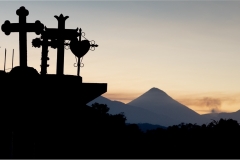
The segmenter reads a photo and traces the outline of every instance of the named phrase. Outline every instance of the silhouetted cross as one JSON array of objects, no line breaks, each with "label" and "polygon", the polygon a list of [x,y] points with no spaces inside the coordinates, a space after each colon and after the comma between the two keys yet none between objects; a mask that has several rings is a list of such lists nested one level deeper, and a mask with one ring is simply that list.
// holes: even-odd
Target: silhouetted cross
[{"label": "silhouetted cross", "polygon": [[63,75],[64,69],[64,41],[66,40],[70,40],[74,38],[79,36],[78,29],[65,29],[65,20],[69,17],[67,16],[64,17],[61,13],[60,16],[54,16],[58,21],[58,28],[46,28],[45,26],[45,34],[48,40],[49,39],[56,39],[57,41],[57,67],[56,74],[59,75]]},{"label": "silhouetted cross", "polygon": [[40,74],[42,75],[46,75],[47,73],[47,67],[49,67],[49,65],[47,63],[48,59],[49,61],[48,52],[48,48],[49,46],[55,49],[57,46],[57,41],[53,39],[50,40],[52,41],[48,41],[48,38],[45,31],[43,32],[42,33],[42,37],[41,35],[42,41],[40,38],[36,38],[32,40],[32,43],[33,47],[38,47],[38,48],[42,46],[42,50],[41,65],[41,69]]},{"label": "silhouetted cross", "polygon": [[4,24],[2,26],[2,31],[5,32],[6,35],[10,35],[11,32],[19,32],[19,47],[20,53],[19,51],[20,57],[20,66],[27,67],[27,32],[34,32],[38,35],[43,31],[44,27],[44,25],[38,20],[34,22],[36,23],[26,23],[26,15],[27,17],[29,13],[27,9],[25,9],[25,7],[21,6],[16,12],[16,13],[19,17],[19,23],[10,23],[10,21],[6,20]]}]

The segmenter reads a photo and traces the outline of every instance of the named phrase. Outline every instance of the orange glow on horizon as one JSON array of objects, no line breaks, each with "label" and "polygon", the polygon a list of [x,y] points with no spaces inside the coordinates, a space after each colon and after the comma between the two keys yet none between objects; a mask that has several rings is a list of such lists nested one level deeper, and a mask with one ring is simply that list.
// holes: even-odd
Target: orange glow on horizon
[{"label": "orange glow on horizon", "polygon": [[132,93],[127,94],[129,93],[106,93],[102,95],[102,96],[107,98],[113,101],[118,101],[122,102],[126,104],[130,102],[141,95],[142,94],[134,93],[130,94]]},{"label": "orange glow on horizon", "polygon": [[[212,93],[208,92],[210,93],[189,94],[185,95],[174,94],[174,96],[168,95],[180,103],[200,114],[205,114],[215,112],[215,113],[222,112],[234,112],[239,110],[240,108],[240,93],[230,94],[217,93]],[[130,102],[138,97],[144,93],[131,93],[115,92],[113,93],[106,93],[102,95],[102,96],[107,98],[113,101],[118,101],[122,102],[126,104]]]}]

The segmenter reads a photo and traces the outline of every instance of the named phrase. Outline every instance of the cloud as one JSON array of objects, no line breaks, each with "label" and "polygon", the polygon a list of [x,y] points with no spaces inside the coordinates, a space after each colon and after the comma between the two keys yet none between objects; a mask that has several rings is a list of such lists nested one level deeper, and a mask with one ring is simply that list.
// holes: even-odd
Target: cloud
[{"label": "cloud", "polygon": [[222,100],[218,98],[206,97],[201,98],[200,96],[200,98],[196,97],[192,97],[190,98],[186,98],[178,99],[176,100],[180,102],[181,103],[182,103],[187,106],[194,106],[208,109],[210,111],[213,113],[220,112],[221,108]]},{"label": "cloud", "polygon": [[210,109],[211,109],[211,112],[214,113],[219,112],[221,108],[221,99],[212,98],[210,97],[203,97],[205,98],[200,99],[200,105],[205,106]]},{"label": "cloud", "polygon": [[[177,101],[187,106],[197,108],[201,108],[201,110],[206,110],[209,112],[214,113],[218,113],[223,111],[222,108],[223,104],[231,106],[232,105],[240,104],[240,94],[235,94],[227,95],[220,94],[216,95],[209,96],[197,95],[192,95],[179,98],[176,98]],[[186,97],[188,98],[185,98]]]}]

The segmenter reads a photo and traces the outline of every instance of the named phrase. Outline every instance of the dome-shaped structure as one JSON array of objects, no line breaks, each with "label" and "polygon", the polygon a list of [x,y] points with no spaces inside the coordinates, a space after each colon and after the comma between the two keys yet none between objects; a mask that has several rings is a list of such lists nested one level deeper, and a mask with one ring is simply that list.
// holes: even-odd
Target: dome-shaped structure
[{"label": "dome-shaped structure", "polygon": [[16,76],[38,76],[39,74],[37,70],[32,67],[26,67],[16,66],[18,67],[14,67],[9,73],[10,76],[13,76],[11,75]]}]

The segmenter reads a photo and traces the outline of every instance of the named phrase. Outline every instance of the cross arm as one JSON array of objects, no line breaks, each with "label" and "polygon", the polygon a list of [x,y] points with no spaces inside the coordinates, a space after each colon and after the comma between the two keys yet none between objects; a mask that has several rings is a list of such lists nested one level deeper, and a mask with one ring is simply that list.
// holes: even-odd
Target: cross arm
[{"label": "cross arm", "polygon": [[[32,40],[32,46],[36,48],[36,47],[40,48],[43,44],[43,40],[40,39],[40,38],[36,38]],[[52,39],[51,41],[47,41],[47,45],[46,43],[47,46],[51,46],[51,48],[55,48],[53,49],[57,48],[57,40]]]},{"label": "cross arm", "polygon": [[89,46],[94,47],[98,47],[98,45],[96,44],[92,44]]},{"label": "cross arm", "polygon": [[42,33],[44,29],[44,25],[39,21],[37,21],[39,20],[35,21],[35,23],[30,23],[26,24],[27,33],[28,32],[34,32],[38,35]]},{"label": "cross arm", "polygon": [[64,40],[70,40],[79,36],[80,35],[77,31],[77,29],[64,29],[64,31],[62,32],[57,29],[53,28],[45,28],[46,36],[47,34],[48,39],[58,39],[59,35],[62,34],[63,34]]},{"label": "cross arm", "polygon": [[[2,26],[1,27],[2,31],[7,35],[10,35],[11,31],[10,31],[9,27],[12,26],[12,25],[9,20],[6,20]],[[16,28],[15,26],[14,28]]]},{"label": "cross arm", "polygon": [[11,22],[7,20],[2,26],[1,28],[3,32],[7,35],[10,35],[11,32],[18,32],[23,31],[30,32],[34,32],[38,35],[43,32],[44,26],[41,22],[37,20],[35,23],[29,23],[21,25],[22,24],[16,23],[9,23]]}]

